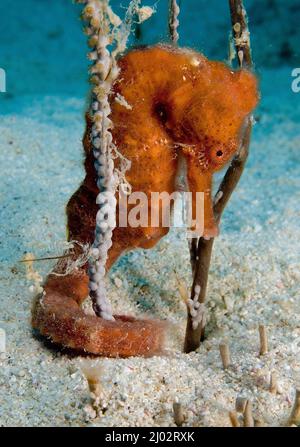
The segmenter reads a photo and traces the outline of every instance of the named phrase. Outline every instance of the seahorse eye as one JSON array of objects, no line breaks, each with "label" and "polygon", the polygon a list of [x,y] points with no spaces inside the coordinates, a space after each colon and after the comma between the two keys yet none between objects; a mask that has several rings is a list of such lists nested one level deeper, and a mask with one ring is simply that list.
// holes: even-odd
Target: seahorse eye
[{"label": "seahorse eye", "polygon": [[217,157],[221,158],[223,155],[223,151],[222,150],[218,150],[216,153]]},{"label": "seahorse eye", "polygon": [[167,110],[164,104],[160,103],[158,103],[154,105],[155,113],[156,113],[159,119],[163,124],[166,123],[166,122],[168,118]]}]

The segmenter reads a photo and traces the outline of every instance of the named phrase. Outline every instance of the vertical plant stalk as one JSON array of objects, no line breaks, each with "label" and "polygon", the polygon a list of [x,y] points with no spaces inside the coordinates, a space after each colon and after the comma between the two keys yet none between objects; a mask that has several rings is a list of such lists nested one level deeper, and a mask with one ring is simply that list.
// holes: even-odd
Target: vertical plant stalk
[{"label": "vertical plant stalk", "polygon": [[275,395],[279,392],[278,381],[278,377],[276,372],[272,372],[270,378],[270,382],[269,389],[270,393],[275,394]]},{"label": "vertical plant stalk", "polygon": [[252,402],[249,400],[247,400],[246,407],[244,413],[244,427],[254,427],[254,420],[252,412]]},{"label": "vertical plant stalk", "polygon": [[178,5],[177,0],[169,0],[169,32],[172,44],[175,46],[177,46],[179,38],[178,28],[179,26],[179,20],[178,18],[180,13],[180,9]]},{"label": "vertical plant stalk", "polygon": [[236,411],[230,411],[229,414],[229,416],[232,427],[240,427],[240,423]]},{"label": "vertical plant stalk", "polygon": [[219,349],[223,367],[224,370],[228,369],[231,364],[231,358],[230,354],[229,345],[225,343],[221,343],[219,346]]},{"label": "vertical plant stalk", "polygon": [[174,420],[177,427],[181,427],[183,424],[185,420],[185,418],[182,405],[180,402],[174,402],[173,404]]},{"label": "vertical plant stalk", "polygon": [[139,11],[140,0],[131,0],[125,16],[124,22],[113,12],[109,5],[109,0],[76,0],[85,5],[82,15],[83,20],[86,26],[85,31],[88,36],[88,43],[91,50],[88,56],[92,63],[90,69],[90,81],[92,85],[90,113],[93,122],[91,134],[91,140],[95,162],[95,168],[99,193],[96,200],[99,208],[96,218],[95,239],[91,250],[89,264],[89,288],[94,310],[97,316],[110,320],[114,320],[111,305],[107,295],[105,281],[106,267],[108,252],[112,245],[112,234],[116,224],[116,200],[115,196],[120,177],[130,166],[123,159],[124,168],[122,173],[114,168],[114,159],[119,154],[114,144],[111,131],[113,124],[109,117],[111,112],[109,98],[113,84],[119,73],[117,58],[126,48],[127,42],[131,29],[133,16]]},{"label": "vertical plant stalk", "polygon": [[114,174],[114,163],[112,153],[112,136],[111,131],[112,123],[109,117],[111,111],[109,101],[109,96],[112,85],[118,75],[117,65],[108,48],[111,43],[111,20],[109,16],[109,9],[108,0],[88,0],[82,14],[83,19],[87,24],[86,32],[89,37],[89,45],[92,49],[88,56],[92,63],[90,69],[91,76],[90,81],[93,86],[91,96],[91,105],[89,113],[93,121],[91,136],[91,140],[95,162],[95,167],[97,178],[97,185],[100,192],[96,200],[99,207],[96,218],[95,238],[89,262],[89,288],[94,310],[97,316],[109,320],[113,320],[111,305],[107,297],[105,282],[106,264],[109,250],[112,244],[112,232],[116,225],[116,201],[115,197],[116,187],[116,180]]},{"label": "vertical plant stalk", "polygon": [[261,356],[265,355],[268,351],[268,340],[266,328],[264,325],[259,325],[259,330],[260,346],[260,350],[259,355]]},{"label": "vertical plant stalk", "polygon": [[294,405],[292,411],[292,412],[287,423],[288,426],[294,426],[292,425],[299,426],[300,426],[300,389],[296,389],[296,392]]},{"label": "vertical plant stalk", "polygon": [[[216,222],[219,223],[223,212],[233,192],[238,184],[245,167],[246,162],[248,158],[252,126],[252,119],[249,117],[241,143],[241,147],[234,158],[223,179],[216,194],[214,204],[214,211]],[[204,306],[206,295],[209,271],[214,241],[214,239],[207,240],[202,237],[197,242],[193,241],[190,245],[193,275],[193,281],[191,295],[192,300],[195,296],[195,290],[200,288],[200,292],[198,296],[198,301]],[[242,0],[229,0],[232,28],[232,33],[238,61],[240,67],[245,66],[250,69],[252,66],[250,39],[246,14]],[[184,347],[184,352],[188,353],[197,349],[204,337],[205,325],[205,316],[195,328],[194,319],[188,308],[186,333]]]}]

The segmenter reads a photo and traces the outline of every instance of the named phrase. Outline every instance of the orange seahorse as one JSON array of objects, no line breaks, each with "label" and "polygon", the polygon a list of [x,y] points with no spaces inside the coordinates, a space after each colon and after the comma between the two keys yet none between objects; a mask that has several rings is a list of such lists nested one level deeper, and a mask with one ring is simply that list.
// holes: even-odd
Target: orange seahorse
[{"label": "orange seahorse", "polygon": [[[132,162],[126,177],[133,191],[144,191],[148,197],[152,191],[173,193],[176,189],[179,153],[184,158],[186,167],[186,178],[189,189],[193,194],[193,214],[195,210],[195,195],[196,191],[205,193],[204,218],[204,237],[214,237],[219,233],[214,219],[211,195],[213,173],[224,167],[238,149],[245,120],[257,105],[258,99],[257,81],[254,75],[246,70],[233,71],[223,63],[209,61],[202,55],[190,50],[157,46],[133,50],[119,60],[120,73],[110,97],[113,140],[122,155]],[[88,295],[88,277],[86,266],[66,276],[49,275],[44,286],[45,295],[37,299],[33,311],[32,326],[55,342],[71,348],[99,355],[112,356],[153,355],[160,352],[163,344],[164,324],[154,320],[140,320],[123,316],[115,316],[115,321],[107,321],[92,315],[86,315],[80,306]],[[83,143],[86,155],[85,164],[86,175],[84,181],[67,205],[69,239],[91,244],[94,240],[95,220],[97,211],[96,198],[98,193],[90,135],[92,123],[87,114],[87,125]],[[113,233],[113,242],[106,267],[107,271],[123,252],[139,247],[151,248],[168,232],[167,228],[117,227]],[[124,97],[129,106],[125,107],[116,98]]]}]

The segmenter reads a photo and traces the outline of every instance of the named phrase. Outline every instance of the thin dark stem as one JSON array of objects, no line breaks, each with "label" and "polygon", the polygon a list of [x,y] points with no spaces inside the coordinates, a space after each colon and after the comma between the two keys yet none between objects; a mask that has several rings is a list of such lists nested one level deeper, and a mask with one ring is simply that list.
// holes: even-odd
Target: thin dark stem
[{"label": "thin dark stem", "polygon": [[68,254],[66,255],[50,257],[38,258],[21,260],[18,262],[23,263],[27,263],[43,261],[53,260],[62,259],[68,258],[72,256],[72,254]]},{"label": "thin dark stem", "polygon": [[[196,263],[193,283],[192,288],[192,300],[195,294],[195,288],[197,285],[201,287],[200,292],[198,300],[201,304],[205,302],[208,279],[209,269],[214,239],[206,240],[200,237],[197,249],[199,258]],[[204,337],[204,324],[199,324],[197,328],[193,328],[193,320],[188,307],[187,318],[187,323],[184,347],[184,352],[188,353],[198,348],[200,344]]]},{"label": "thin dark stem", "polygon": [[[245,130],[240,149],[234,158],[221,183],[215,198],[214,207],[214,212],[217,223],[219,223],[224,210],[243,173],[248,156],[251,136],[252,124],[251,117],[246,124]],[[252,68],[251,48],[246,14],[242,0],[229,0],[230,14],[231,12],[232,32],[236,51],[240,68],[244,64],[248,68]],[[200,293],[197,300],[201,303],[205,303],[207,286],[214,239],[206,240],[201,237],[197,243],[190,244],[191,260],[196,260],[194,267],[192,262],[193,276],[193,283],[191,293],[191,300],[195,295],[195,288],[200,286]],[[187,353],[196,350],[199,346],[201,341],[204,337],[205,325],[205,321],[199,324],[197,328],[193,328],[193,319],[188,308],[186,333],[185,337],[184,350]]]},{"label": "thin dark stem", "polygon": [[190,256],[190,260],[192,271],[193,275],[194,274],[196,266],[197,256],[198,238],[192,238],[190,239],[189,240],[189,246]]}]

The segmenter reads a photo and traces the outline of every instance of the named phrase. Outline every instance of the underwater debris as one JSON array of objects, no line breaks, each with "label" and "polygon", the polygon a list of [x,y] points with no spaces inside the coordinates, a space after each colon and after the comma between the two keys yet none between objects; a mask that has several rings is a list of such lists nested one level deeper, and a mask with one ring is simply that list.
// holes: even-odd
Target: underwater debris
[{"label": "underwater debris", "polygon": [[141,6],[143,7],[138,7],[136,12],[137,12],[138,17],[139,21],[138,24],[140,24],[152,17],[155,11],[155,9],[149,6]]},{"label": "underwater debris", "polygon": [[119,94],[117,94],[115,98],[115,101],[129,110],[132,110],[132,106],[129,104],[128,103],[124,97]]},{"label": "underwater debris", "polygon": [[104,371],[104,367],[102,363],[97,362],[87,359],[81,359],[79,363],[80,369],[88,384],[90,395],[90,403],[84,407],[85,412],[89,419],[93,419],[99,415],[103,409],[105,405],[104,401],[105,399],[105,395],[103,387],[101,383],[101,377]]},{"label": "underwater debris", "polygon": [[41,285],[43,281],[43,280],[42,276],[37,272],[39,271],[34,270],[33,263],[35,260],[34,254],[28,253],[23,257],[22,261],[25,263],[26,269],[26,276],[28,280],[33,282],[33,283],[30,287],[30,291],[35,294],[39,294],[43,292],[43,288]]}]

